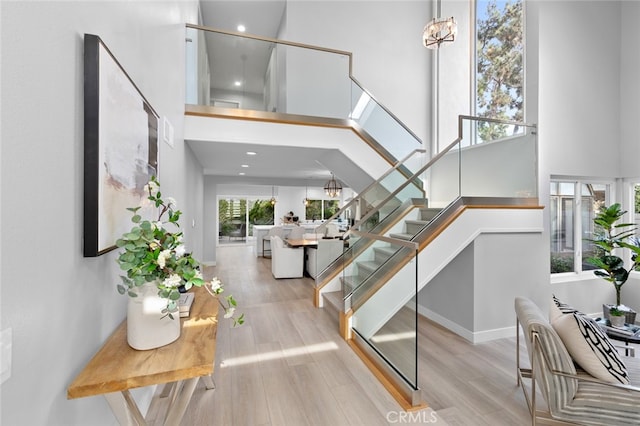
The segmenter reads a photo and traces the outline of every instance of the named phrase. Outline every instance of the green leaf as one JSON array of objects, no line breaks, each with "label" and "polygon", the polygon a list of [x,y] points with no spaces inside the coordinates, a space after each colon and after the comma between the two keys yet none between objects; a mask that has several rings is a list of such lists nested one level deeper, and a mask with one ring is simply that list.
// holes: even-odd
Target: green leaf
[{"label": "green leaf", "polygon": [[137,214],[135,215],[131,218],[131,221],[135,223],[139,223],[141,220],[142,219],[140,215]]}]

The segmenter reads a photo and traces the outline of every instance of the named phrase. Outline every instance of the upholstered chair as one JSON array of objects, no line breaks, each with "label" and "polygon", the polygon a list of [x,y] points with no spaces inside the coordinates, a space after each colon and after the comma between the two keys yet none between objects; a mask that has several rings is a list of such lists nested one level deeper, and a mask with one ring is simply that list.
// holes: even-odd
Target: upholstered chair
[{"label": "upholstered chair", "polygon": [[342,254],[344,242],[339,239],[319,239],[317,248],[311,247],[307,248],[307,258],[306,263],[307,273],[314,279],[332,262]]},{"label": "upholstered chair", "polygon": [[279,236],[273,236],[271,239],[271,249],[272,255],[271,259],[272,273],[275,278],[298,278],[303,277],[304,259],[304,247],[294,248],[288,247]]}]

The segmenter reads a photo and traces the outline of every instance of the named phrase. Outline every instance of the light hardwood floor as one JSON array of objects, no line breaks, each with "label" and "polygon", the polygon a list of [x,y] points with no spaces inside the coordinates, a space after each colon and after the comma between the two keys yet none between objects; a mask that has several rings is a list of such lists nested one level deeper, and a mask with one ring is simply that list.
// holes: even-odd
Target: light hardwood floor
[{"label": "light hardwood floor", "polygon": [[[274,280],[270,271],[270,259],[255,258],[253,245],[219,247],[216,267],[205,267],[205,278],[217,276],[224,282],[227,293],[234,295],[246,317],[246,325],[232,329],[230,321],[221,320],[218,331],[216,360],[214,374],[216,389],[208,392],[199,384],[183,420],[182,425],[329,425],[333,426],[356,425],[422,424],[483,426],[526,425],[530,422],[523,395],[515,380],[515,337],[474,345],[424,318],[419,321],[419,385],[430,408],[409,417],[401,411],[400,407],[338,334],[337,320],[321,309],[313,307],[312,281],[308,278]],[[150,413],[162,411],[164,402],[155,396]]]}]

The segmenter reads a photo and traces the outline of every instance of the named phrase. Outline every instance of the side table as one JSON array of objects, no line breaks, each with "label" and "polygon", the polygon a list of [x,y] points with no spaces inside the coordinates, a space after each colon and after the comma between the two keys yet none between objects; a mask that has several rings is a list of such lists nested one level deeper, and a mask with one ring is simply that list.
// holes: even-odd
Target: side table
[{"label": "side table", "polygon": [[610,322],[603,318],[597,318],[596,321],[600,327],[607,335],[609,337],[615,340],[625,342],[625,355],[628,356],[630,352],[631,356],[635,357],[635,348],[629,346],[629,344],[640,344],[640,326],[632,324],[625,324],[625,328],[619,328],[611,326]]},{"label": "side table", "polygon": [[118,421],[122,425],[146,425],[145,420],[129,390],[145,386],[167,384],[161,396],[167,396],[171,388],[170,404],[164,421],[164,425],[178,425],[190,400],[199,379],[203,378],[207,389],[214,389],[212,377],[216,344],[218,301],[202,288],[194,288],[195,298],[188,318],[181,318],[181,336],[170,344],[156,349],[139,351],[132,348],[127,344],[126,333],[126,320],[119,326],[66,390],[68,399],[100,395],[105,397]]}]

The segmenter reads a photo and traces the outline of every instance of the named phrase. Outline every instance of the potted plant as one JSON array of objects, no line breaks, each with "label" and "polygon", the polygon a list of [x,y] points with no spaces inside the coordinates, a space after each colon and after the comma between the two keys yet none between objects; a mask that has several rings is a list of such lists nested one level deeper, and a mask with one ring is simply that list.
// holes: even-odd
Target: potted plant
[{"label": "potted plant", "polygon": [[618,308],[617,306],[612,306],[609,310],[610,317],[609,319],[612,326],[620,328],[623,327],[626,321],[626,313]]},{"label": "potted plant", "polygon": [[[595,238],[590,240],[596,247],[596,254],[592,257],[588,258],[587,262],[598,268],[593,274],[613,284],[616,292],[616,308],[624,312],[626,316],[626,322],[633,324],[635,320],[635,311],[621,303],[621,288],[628,280],[630,272],[635,270],[640,271],[640,240],[634,236],[637,229],[634,223],[618,223],[626,212],[622,210],[620,204],[616,203],[608,207],[604,207],[593,220],[595,227]],[[629,268],[625,267],[624,260],[615,254],[621,249],[627,249],[631,251],[631,263]],[[606,318],[610,319],[610,305],[604,304],[603,311]]]},{"label": "potted plant", "polygon": [[156,221],[143,219],[139,212],[142,207],[128,208],[132,213],[133,228],[116,241],[116,245],[122,250],[116,262],[126,274],[121,276],[122,282],[117,285],[118,293],[130,295],[127,317],[127,338],[129,345],[136,349],[150,349],[168,344],[177,339],[180,334],[180,324],[178,303],[181,288],[188,290],[194,286],[203,287],[213,296],[217,298],[224,310],[224,317],[233,319],[235,326],[244,323],[244,315],[235,316],[236,302],[232,295],[226,296],[224,303],[219,296],[224,290],[220,280],[215,278],[209,282],[205,282],[200,271],[200,263],[187,252],[182,241],[183,234],[179,230],[179,220],[181,213],[176,207],[176,201],[169,197],[163,199],[160,190],[160,184],[153,175],[145,188],[152,206],[160,211]]}]

